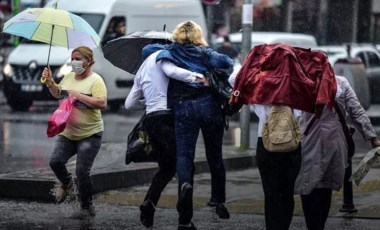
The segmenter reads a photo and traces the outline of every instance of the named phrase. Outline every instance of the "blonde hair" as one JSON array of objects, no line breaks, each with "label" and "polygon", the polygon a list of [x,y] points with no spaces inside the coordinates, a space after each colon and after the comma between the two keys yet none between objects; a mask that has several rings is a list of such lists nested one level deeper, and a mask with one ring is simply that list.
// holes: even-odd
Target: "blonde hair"
[{"label": "blonde hair", "polygon": [[173,32],[173,37],[174,41],[181,44],[188,43],[195,45],[204,46],[208,46],[208,44],[204,38],[203,37],[203,33],[201,28],[199,25],[192,21],[186,21],[177,25],[177,26]]},{"label": "blonde hair", "polygon": [[77,52],[81,53],[89,62],[90,63],[89,66],[92,66],[95,62],[93,54],[93,52],[89,47],[85,46],[81,46],[76,48],[72,51],[72,53]]}]

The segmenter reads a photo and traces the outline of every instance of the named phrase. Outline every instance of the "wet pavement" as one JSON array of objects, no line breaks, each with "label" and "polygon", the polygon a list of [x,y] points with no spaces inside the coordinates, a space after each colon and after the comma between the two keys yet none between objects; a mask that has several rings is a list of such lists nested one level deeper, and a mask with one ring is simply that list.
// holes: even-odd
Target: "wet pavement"
[{"label": "wet pavement", "polygon": [[[140,212],[138,208],[148,188],[148,184],[98,193],[95,197],[94,204],[97,214],[94,219],[78,220],[71,218],[71,214],[78,208],[76,203],[67,203],[56,205],[52,203],[4,199],[0,199],[0,229],[10,229],[14,230],[29,229],[114,229],[144,229],[139,220]],[[208,172],[195,175],[194,198],[194,216],[193,221],[199,229],[265,229],[263,210],[263,197],[258,170],[254,167],[248,169],[228,171],[227,176],[227,199],[226,204],[232,216],[229,220],[218,219],[214,209],[206,205],[210,195],[210,177]],[[355,189],[354,202],[358,212],[354,214],[348,214],[339,212],[342,202],[342,194],[338,192],[334,193],[330,216],[326,224],[326,230],[334,230],[338,229],[349,230],[372,230],[379,229],[380,223],[379,177],[380,169],[373,169],[366,178],[359,190]],[[157,207],[153,229],[163,229],[172,230],[177,229],[177,221],[178,215],[175,208],[177,196],[177,184],[174,178],[164,191]],[[299,200],[297,196],[293,220],[290,228],[291,230],[306,229]]]},{"label": "wet pavement", "polygon": [[[154,163],[124,165],[124,154],[126,146],[122,135],[116,135],[116,141],[112,141],[112,133],[115,129],[117,134],[128,133],[130,128],[128,124],[134,124],[139,116],[121,116],[113,114],[105,114],[105,121],[112,122],[105,126],[110,127],[109,131],[105,131],[105,139],[100,152],[96,159],[92,172],[96,194],[94,204],[98,215],[94,219],[81,221],[69,218],[77,207],[77,203],[57,205],[53,204],[49,193],[56,180],[50,169],[42,165],[33,165],[33,162],[47,162],[54,139],[44,140],[44,133],[40,134],[46,127],[46,119],[48,113],[37,114],[27,116],[26,122],[24,114],[14,113],[7,114],[4,119],[2,139],[7,141],[3,149],[12,151],[11,157],[14,161],[15,166],[21,158],[17,158],[14,152],[18,148],[34,152],[32,148],[28,148],[10,138],[19,128],[17,124],[23,124],[22,130],[30,131],[19,140],[39,147],[38,152],[44,152],[41,159],[24,164],[23,169],[10,167],[10,171],[0,174],[0,229],[144,229],[139,220],[140,213],[138,208],[144,197],[153,174],[157,169]],[[227,198],[226,205],[231,213],[231,220],[222,220],[217,217],[214,210],[206,205],[210,195],[210,177],[205,159],[203,144],[201,140],[197,147],[196,165],[197,169],[194,190],[194,222],[199,229],[265,229],[263,207],[264,201],[260,178],[258,170],[255,166],[255,148],[242,152],[233,143],[238,143],[239,135],[238,123],[231,121],[231,129],[225,136],[224,154],[227,170]],[[354,204],[358,212],[354,213],[345,213],[339,211],[343,203],[343,192],[334,192],[332,206],[326,229],[380,229],[380,165],[377,161],[358,189],[354,188]],[[176,229],[178,216],[175,207],[177,196],[177,183],[174,177],[163,193],[157,208],[154,229]],[[299,197],[296,197],[296,204],[293,221],[290,229],[306,229],[302,214]],[[358,150],[353,162],[354,169],[370,147],[368,142],[364,142],[362,138],[356,134],[355,139]],[[251,146],[253,146],[256,138],[255,132],[257,125],[254,121],[251,125]],[[372,119],[380,118],[380,107],[369,111]],[[33,127],[23,126],[31,123],[41,127],[38,133]],[[75,167],[75,157],[69,164],[69,170],[73,171]],[[12,161],[4,161],[2,167]],[[376,130],[380,134],[380,129],[377,125]],[[7,154],[3,152],[3,159]]]},{"label": "wet pavement", "polygon": [[[13,172],[23,170],[30,170],[48,167],[49,156],[53,150],[55,138],[47,138],[46,131],[48,118],[53,112],[57,104],[47,103],[32,107],[33,112],[11,112],[5,104],[1,105],[1,96],[0,99],[0,157],[0,174]],[[127,112],[122,110],[117,114],[106,111],[103,116],[105,127],[102,143],[121,144],[126,143],[127,137],[129,133],[137,122],[142,111],[132,112]],[[224,143],[227,145],[234,145],[239,142],[239,124],[235,121],[231,121],[231,130],[226,132],[224,136]],[[256,138],[256,131],[257,124],[251,122],[251,145],[254,145]],[[202,137],[198,140],[202,143]],[[125,149],[122,150],[124,154]]]},{"label": "wet pavement", "polygon": [[[8,221],[0,221],[0,230],[10,229],[17,230],[32,229],[41,230],[45,229],[86,230],[94,229],[99,230],[121,230],[146,229],[139,223],[139,211],[137,207],[128,205],[96,204],[97,215],[94,219],[88,220],[75,220],[69,217],[72,210],[70,206],[55,206],[51,204],[45,204],[35,203],[31,204],[0,202],[0,208],[6,206],[4,211],[11,211],[12,213],[3,215]],[[232,213],[230,220],[219,219],[211,208],[205,208],[195,212],[193,220],[198,229],[249,230],[265,230],[264,217],[261,215],[238,213]],[[375,219],[348,219],[332,217],[327,220],[326,230],[377,230],[380,223],[380,221]],[[153,229],[166,230],[173,230],[177,229],[177,212],[173,209],[161,208],[157,208]],[[306,230],[302,216],[294,216],[290,230]]]},{"label": "wet pavement", "polygon": [[[97,211],[97,215],[94,219],[82,221],[75,220],[70,217],[79,205],[74,203],[68,204],[56,205],[51,202],[33,201],[38,199],[27,200],[17,199],[0,199],[0,229],[144,229],[140,223],[138,207],[142,201],[148,188],[152,174],[156,169],[156,163],[132,164],[125,166],[121,155],[115,154],[121,151],[125,146],[110,143],[104,144],[102,158],[97,158],[93,171],[95,184],[119,186],[122,188],[105,188],[97,193],[94,200],[94,205]],[[206,204],[210,196],[210,176],[204,163],[204,157],[203,146],[199,145],[197,151],[197,172],[194,185],[194,222],[199,229],[265,229],[263,207],[264,201],[260,178],[258,170],[255,166],[254,148],[244,153],[231,146],[224,146],[224,152],[228,170],[227,175],[227,198],[226,205],[231,213],[231,220],[222,220],[217,217],[213,208],[209,208]],[[358,189],[354,187],[354,204],[358,212],[353,214],[338,212],[344,202],[342,192],[334,192],[332,206],[326,229],[357,229],[366,230],[379,229],[380,223],[380,165],[377,161]],[[163,193],[157,208],[154,229],[176,229],[178,216],[175,207],[177,196],[177,182],[174,177]],[[37,184],[46,181],[55,182],[54,178],[49,169],[40,169],[39,173],[30,171],[18,172],[13,174],[30,178],[29,184],[23,184],[12,193],[38,193],[46,195],[49,191],[42,191]],[[302,214],[299,197],[296,197],[296,204],[293,221],[290,229],[306,229]],[[17,180],[6,174],[1,176],[0,181],[9,178],[8,183],[0,185],[0,190],[4,190],[5,186],[13,186],[9,182]],[[356,153],[353,163],[354,168],[364,156],[365,152]],[[126,169],[131,169],[130,174],[125,174]],[[103,179],[99,180],[98,177],[103,175]],[[73,164],[68,167],[73,170]]]}]

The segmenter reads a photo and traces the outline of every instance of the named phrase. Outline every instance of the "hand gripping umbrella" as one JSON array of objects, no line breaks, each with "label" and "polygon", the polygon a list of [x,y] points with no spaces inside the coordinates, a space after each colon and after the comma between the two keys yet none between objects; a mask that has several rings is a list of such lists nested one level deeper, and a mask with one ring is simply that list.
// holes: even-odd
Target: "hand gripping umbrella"
[{"label": "hand gripping umbrella", "polygon": [[[100,37],[90,25],[82,18],[76,15],[66,11],[57,9],[57,3],[54,8],[32,8],[25,10],[8,20],[4,25],[2,32],[19,36],[32,40],[49,44],[49,50],[47,64],[49,66],[50,53],[51,49],[51,45],[54,45],[69,48],[75,48],[79,46],[98,47],[100,41]],[[45,79],[41,78],[41,82],[45,83]]]}]

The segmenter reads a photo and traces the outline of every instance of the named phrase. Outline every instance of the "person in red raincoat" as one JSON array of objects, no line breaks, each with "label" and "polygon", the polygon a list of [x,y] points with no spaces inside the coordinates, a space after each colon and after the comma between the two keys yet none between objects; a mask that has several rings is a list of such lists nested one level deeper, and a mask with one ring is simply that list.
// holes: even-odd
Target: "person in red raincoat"
[{"label": "person in red raincoat", "polygon": [[320,51],[312,51],[309,49],[300,48],[282,44],[265,45],[254,46],[250,52],[236,77],[231,103],[252,104],[284,104],[300,110],[312,113],[321,112],[325,104],[332,108],[337,86],[333,70],[325,54]]},{"label": "person in red raincoat", "polygon": [[[299,110],[315,113],[319,116],[324,106],[332,107],[335,96],[337,86],[333,71],[326,57],[323,53],[281,44],[256,46],[252,49],[242,67],[236,76],[231,104],[254,104],[255,112],[259,118],[258,138],[256,151],[257,163],[260,173],[265,199],[265,221],[267,230],[288,230],[292,220],[294,208],[294,186],[302,163],[301,144],[296,150],[288,152],[271,152],[264,148],[261,132],[263,126],[266,122],[272,104],[290,106],[293,111],[293,118],[298,119],[301,114]],[[229,82],[234,82],[232,74]]]}]

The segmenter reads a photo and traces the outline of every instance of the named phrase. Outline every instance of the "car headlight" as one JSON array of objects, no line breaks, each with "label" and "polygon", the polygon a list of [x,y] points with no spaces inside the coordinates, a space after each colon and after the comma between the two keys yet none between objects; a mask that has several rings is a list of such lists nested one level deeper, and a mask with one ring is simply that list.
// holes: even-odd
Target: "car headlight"
[{"label": "car headlight", "polygon": [[60,78],[65,77],[63,76],[69,73],[72,72],[72,68],[71,64],[66,63],[66,64],[63,65],[59,70],[56,76],[58,77],[56,78]]},{"label": "car headlight", "polygon": [[9,77],[13,76],[13,70],[12,66],[8,63],[4,66],[3,70],[4,76]]}]

